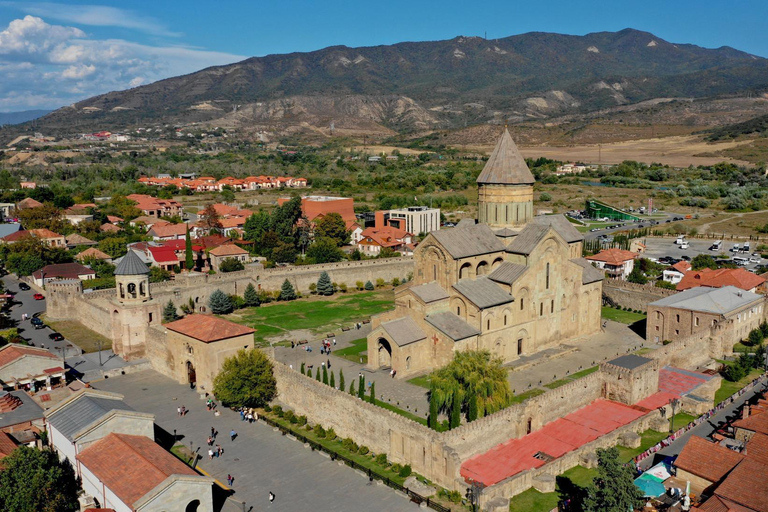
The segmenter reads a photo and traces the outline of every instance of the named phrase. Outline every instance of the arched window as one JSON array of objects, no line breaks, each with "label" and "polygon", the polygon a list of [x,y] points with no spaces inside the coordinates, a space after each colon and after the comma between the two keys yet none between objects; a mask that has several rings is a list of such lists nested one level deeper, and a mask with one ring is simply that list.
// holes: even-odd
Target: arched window
[{"label": "arched window", "polygon": [[491,323],[489,318],[487,321],[487,328],[489,331],[491,327]]},{"label": "arched window", "polygon": [[554,313],[554,301],[552,298],[551,302],[551,306],[550,311],[552,313]]},{"label": "arched window", "polygon": [[408,356],[405,361],[406,365],[406,370],[410,370],[411,356]]},{"label": "arched window", "polygon": [[547,263],[546,266],[546,289],[549,289],[550,285],[550,263]]},{"label": "arched window", "polygon": [[505,314],[503,318],[504,324],[505,327],[507,324],[507,315]]},{"label": "arched window", "polygon": [[135,283],[129,283],[127,286],[127,291],[129,295],[133,298],[136,298],[136,287]]},{"label": "arched window", "polygon": [[524,309],[524,301],[525,299],[521,297],[520,302],[520,310],[523,311]]}]

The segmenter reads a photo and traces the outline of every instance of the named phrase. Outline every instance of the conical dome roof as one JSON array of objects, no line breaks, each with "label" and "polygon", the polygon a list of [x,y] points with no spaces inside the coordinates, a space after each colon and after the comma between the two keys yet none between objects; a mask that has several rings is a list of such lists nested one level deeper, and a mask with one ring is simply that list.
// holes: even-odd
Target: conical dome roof
[{"label": "conical dome roof", "polygon": [[114,275],[136,275],[149,274],[150,270],[147,266],[134,251],[128,250],[127,254],[122,259],[115,269]]},{"label": "conical dome roof", "polygon": [[485,184],[532,184],[536,181],[519,151],[506,127],[478,178],[476,183]]}]

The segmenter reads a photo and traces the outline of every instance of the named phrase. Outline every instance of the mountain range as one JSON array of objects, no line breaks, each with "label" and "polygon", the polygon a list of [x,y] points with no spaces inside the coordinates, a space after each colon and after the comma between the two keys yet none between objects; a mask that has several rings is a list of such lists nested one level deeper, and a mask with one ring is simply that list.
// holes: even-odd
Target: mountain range
[{"label": "mountain range", "polygon": [[51,112],[51,110],[26,110],[28,111],[8,112],[0,112],[0,126],[5,125],[14,125],[23,123],[37,119]]},{"label": "mountain range", "polygon": [[412,132],[477,124],[542,120],[574,114],[578,115],[659,98],[704,98],[762,92],[768,89],[768,59],[726,47],[707,49],[689,44],[673,44],[647,32],[627,29],[617,32],[601,32],[578,36],[534,32],[493,40],[476,37],[458,37],[445,41],[399,43],[394,45],[354,48],[335,46],[311,52],[255,57],[233,64],[208,68],[188,75],[171,78],[131,89],[103,94],[60,109],[36,121],[36,130],[61,131],[119,129],[149,123],[183,124],[202,122],[249,131],[313,130],[328,135],[332,125],[335,134]]}]

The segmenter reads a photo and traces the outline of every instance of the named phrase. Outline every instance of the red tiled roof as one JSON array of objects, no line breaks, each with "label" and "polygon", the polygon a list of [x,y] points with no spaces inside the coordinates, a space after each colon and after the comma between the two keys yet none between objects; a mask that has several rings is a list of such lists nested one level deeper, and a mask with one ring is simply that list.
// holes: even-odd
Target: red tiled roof
[{"label": "red tiled roof", "polygon": [[670,268],[675,270],[683,274],[691,270],[692,267],[690,263],[686,261],[682,260],[677,263],[671,266]]},{"label": "red tiled roof", "polygon": [[229,217],[220,219],[221,227],[225,229],[230,228],[240,227],[245,225],[246,218],[242,217]]},{"label": "red tiled roof", "polygon": [[674,464],[677,468],[681,469],[714,483],[718,482],[744,459],[743,455],[698,436],[691,436],[689,440],[677,458]]},{"label": "red tiled roof", "polygon": [[50,230],[46,228],[40,228],[36,229],[29,230],[29,234],[30,233],[39,238],[44,239],[57,238],[61,238],[64,236]]},{"label": "red tiled roof", "polygon": [[98,249],[94,247],[90,247],[75,256],[75,258],[82,261],[83,259],[90,258],[100,259],[102,260],[111,259],[111,256]]},{"label": "red tiled roof", "polygon": [[677,291],[681,291],[700,286],[706,286],[716,288],[727,286],[734,286],[749,291],[761,284],[765,283],[766,279],[741,268],[735,269],[730,269],[726,268],[713,270],[707,268],[699,271],[693,271],[686,273],[676,287]]},{"label": "red tiled roof", "polygon": [[1,239],[6,242],[15,242],[23,239],[33,235],[29,231],[21,230],[5,236]]},{"label": "red tiled roof", "polygon": [[186,235],[187,225],[182,223],[183,224],[168,224],[164,225],[154,224],[150,230],[149,233],[155,236],[160,237],[177,236]]},{"label": "red tiled roof", "polygon": [[45,357],[56,360],[59,360],[59,358],[46,349],[35,347],[31,347],[19,344],[11,343],[0,348],[0,368],[23,357],[28,355],[30,356]]},{"label": "red tiled roof", "polygon": [[103,232],[111,232],[113,233],[117,232],[122,231],[122,229],[114,224],[110,223],[105,223],[100,226],[100,230]]},{"label": "red tiled roof", "polygon": [[615,248],[602,250],[598,253],[592,256],[587,256],[586,259],[592,261],[601,261],[613,265],[620,265],[626,262],[634,259],[638,257],[638,253]]},{"label": "red tiled roof", "polygon": [[759,512],[768,512],[768,467],[748,458],[739,464],[715,490],[715,494],[720,497]]},{"label": "red tiled roof", "polygon": [[17,446],[15,442],[4,432],[0,431],[0,459],[1,459],[11,454],[15,450]]},{"label": "red tiled roof", "polygon": [[16,204],[16,209],[29,209],[39,207],[44,205],[38,201],[31,198],[25,198]]},{"label": "red tiled roof", "polygon": [[749,508],[743,507],[730,501],[721,499],[717,496],[713,496],[697,508],[693,509],[702,512],[754,512],[754,510]]},{"label": "red tiled roof", "polygon": [[761,412],[759,413],[750,415],[746,418],[740,419],[734,422],[732,426],[755,432],[768,435],[768,412]]},{"label": "red tiled roof", "polygon": [[209,254],[220,257],[225,256],[231,256],[249,254],[246,250],[241,248],[234,244],[226,244],[217,247],[209,251]]},{"label": "red tiled roof", "polygon": [[[89,446],[78,455],[77,459],[86,467],[123,502],[131,506],[171,475],[176,474],[197,476],[195,471],[147,437],[122,434],[111,433],[105,437]],[[121,461],[117,465],[114,461]]]},{"label": "red tiled roof", "polygon": [[209,315],[196,315],[192,314],[173,322],[163,325],[168,329],[192,338],[208,343],[243,335],[255,333],[254,329]]},{"label": "red tiled roof", "polygon": [[46,278],[77,279],[81,275],[96,275],[95,271],[79,263],[63,263],[61,264],[53,264],[44,266],[42,269],[36,271],[32,274],[35,279],[43,279],[43,273]]},{"label": "red tiled roof", "polygon": [[768,466],[768,436],[761,433],[755,433],[746,445],[746,450],[744,453],[747,458],[752,459]]}]

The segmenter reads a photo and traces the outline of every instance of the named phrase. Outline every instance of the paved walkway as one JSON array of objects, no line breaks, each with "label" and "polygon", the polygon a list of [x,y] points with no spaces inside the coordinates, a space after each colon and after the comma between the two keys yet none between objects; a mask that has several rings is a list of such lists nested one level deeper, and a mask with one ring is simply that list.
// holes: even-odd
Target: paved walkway
[{"label": "paved walkway", "polygon": [[[126,402],[137,410],[155,414],[157,424],[171,434],[175,431],[181,443],[204,455],[198,466],[221,482],[226,482],[227,473],[234,477],[234,498],[244,501],[255,511],[266,510],[293,512],[303,511],[354,512],[366,510],[384,510],[395,512],[418,510],[418,506],[410,502],[402,495],[384,486],[369,484],[368,479],[353,470],[303,446],[262,423],[249,424],[241,421],[238,413],[223,409],[218,417],[207,411],[204,402],[197,393],[153,371],[144,371],[92,383],[95,388],[124,394]],[[208,459],[206,441],[212,426],[220,432],[217,441],[225,450],[221,458]],[[176,411],[182,405],[191,410],[187,416],[179,418]],[[270,505],[267,498],[270,491],[276,493],[276,501]],[[231,428],[239,435],[234,442],[228,438]]]}]

